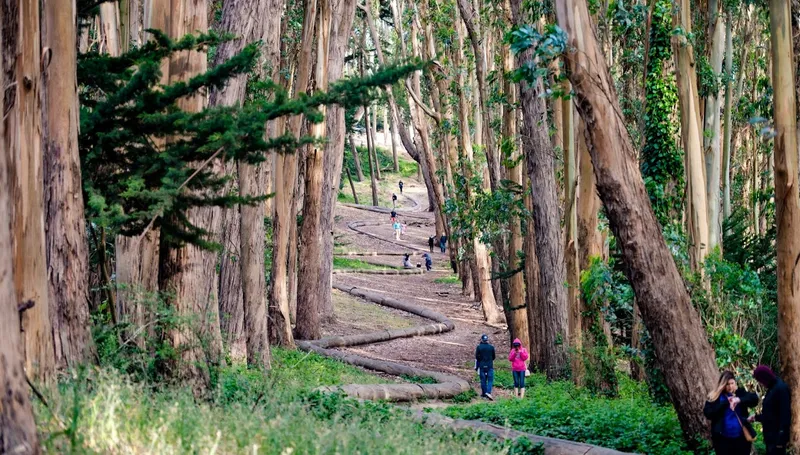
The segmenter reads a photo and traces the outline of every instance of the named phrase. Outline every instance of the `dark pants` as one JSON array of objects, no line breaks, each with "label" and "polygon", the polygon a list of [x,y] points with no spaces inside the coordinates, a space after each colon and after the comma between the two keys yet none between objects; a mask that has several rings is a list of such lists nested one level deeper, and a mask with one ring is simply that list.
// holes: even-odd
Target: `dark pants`
[{"label": "dark pants", "polygon": [[492,390],[494,375],[493,369],[489,368],[479,368],[479,372],[481,385],[482,395],[491,394]]},{"label": "dark pants", "polygon": [[429,244],[430,250],[430,252],[434,252],[434,248],[433,244]]},{"label": "dark pants", "polygon": [[512,371],[513,378],[514,384],[514,388],[525,388],[525,371]]},{"label": "dark pants", "polygon": [[751,443],[747,441],[743,435],[742,435],[737,438],[730,438],[715,434],[712,438],[713,445],[716,455],[749,455],[751,452]]},{"label": "dark pants", "polygon": [[445,253],[446,251],[446,244],[444,243],[440,243],[440,248],[442,253]]},{"label": "dark pants", "polygon": [[772,446],[771,447],[767,447],[766,455],[786,455],[787,451],[785,446],[780,448],[779,448]]}]

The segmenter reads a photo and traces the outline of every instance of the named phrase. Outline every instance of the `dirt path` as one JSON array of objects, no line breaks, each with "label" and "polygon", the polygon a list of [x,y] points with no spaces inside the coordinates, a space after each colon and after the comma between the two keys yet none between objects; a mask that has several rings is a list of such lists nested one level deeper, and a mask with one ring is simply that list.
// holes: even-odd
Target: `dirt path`
[{"label": "dirt path", "polygon": [[[442,313],[455,322],[455,330],[446,333],[429,336],[397,339],[385,342],[342,349],[348,352],[376,359],[395,361],[419,368],[453,374],[469,381],[478,392],[479,383],[472,367],[475,347],[481,335],[487,333],[500,358],[509,350],[507,331],[484,325],[482,313],[477,303],[462,296],[460,284],[451,284],[441,279],[452,276],[448,253],[441,253],[436,246],[432,255],[434,271],[420,275],[388,275],[338,274],[334,276],[334,283],[349,286],[353,286],[392,297]],[[399,242],[395,240],[388,214],[340,205],[337,209],[337,217],[334,234],[339,248],[349,252],[379,252],[378,256],[366,257],[369,262],[400,266],[403,257],[380,255],[382,253],[418,253],[411,260],[416,263],[422,262],[419,249],[428,250],[428,237],[435,234],[433,214],[429,212],[415,211],[405,216],[403,209],[399,209],[398,219],[407,224],[406,233]],[[427,195],[424,184],[409,180],[403,195],[416,202],[416,208],[427,204]],[[338,322],[324,328],[329,333],[341,333],[342,328]],[[352,224],[359,224],[359,230],[373,235],[366,235],[353,229]],[[495,395],[506,395],[505,391],[497,388]]]}]

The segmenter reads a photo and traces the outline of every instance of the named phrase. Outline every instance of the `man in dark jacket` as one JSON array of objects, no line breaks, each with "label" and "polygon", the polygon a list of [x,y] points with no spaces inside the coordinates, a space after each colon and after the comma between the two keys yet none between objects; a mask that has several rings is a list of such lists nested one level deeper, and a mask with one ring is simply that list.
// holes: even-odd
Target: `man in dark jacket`
[{"label": "man in dark jacket", "polygon": [[479,374],[480,378],[482,394],[481,396],[493,401],[492,391],[494,371],[493,370],[493,362],[495,358],[495,349],[488,341],[488,335],[482,334],[480,344],[476,347],[475,356],[476,360],[475,367]]},{"label": "man in dark jacket", "polygon": [[435,236],[430,236],[428,240],[428,244],[430,249],[430,252],[433,252],[434,250]]},{"label": "man in dark jacket", "polygon": [[439,240],[439,245],[442,253],[445,253],[446,251],[446,246],[448,238],[446,238],[448,237],[444,234],[443,233]]},{"label": "man in dark jacket", "polygon": [[785,455],[790,436],[791,410],[790,391],[786,383],[779,379],[769,367],[761,365],[754,370],[753,377],[762,385],[768,389],[762,401],[762,412],[750,419],[761,422],[763,435],[768,455]]}]

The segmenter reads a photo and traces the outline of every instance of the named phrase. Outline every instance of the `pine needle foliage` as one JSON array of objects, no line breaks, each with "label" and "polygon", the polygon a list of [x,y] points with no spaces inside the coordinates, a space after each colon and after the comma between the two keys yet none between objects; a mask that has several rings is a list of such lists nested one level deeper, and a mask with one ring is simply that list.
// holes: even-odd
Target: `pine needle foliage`
[{"label": "pine needle foliage", "polygon": [[255,204],[266,196],[246,197],[221,191],[229,178],[219,171],[221,162],[231,160],[259,163],[271,153],[293,153],[298,147],[319,140],[308,136],[296,137],[288,134],[275,138],[264,138],[264,126],[268,121],[291,115],[304,115],[309,122],[316,123],[325,120],[318,108],[324,105],[338,104],[346,107],[368,103],[377,96],[378,88],[392,83],[423,67],[418,63],[408,63],[385,68],[367,78],[345,79],[332,85],[328,91],[290,97],[286,91],[271,80],[258,80],[250,98],[241,106],[209,107],[195,113],[180,110],[179,102],[184,99],[206,95],[209,91],[223,87],[230,78],[252,72],[259,56],[259,43],[251,43],[230,59],[188,80],[162,85],[160,67],[164,59],[180,52],[204,52],[232,37],[212,33],[186,36],[172,41],[160,30],[148,30],[152,37],[147,43],[118,57],[92,52],[79,56],[78,67],[81,109],[80,122],[80,153],[88,221],[126,235],[138,235],[150,226],[161,229],[162,240],[176,246],[191,243],[208,248],[217,246],[206,239],[206,232],[189,222],[186,211],[192,207]]}]

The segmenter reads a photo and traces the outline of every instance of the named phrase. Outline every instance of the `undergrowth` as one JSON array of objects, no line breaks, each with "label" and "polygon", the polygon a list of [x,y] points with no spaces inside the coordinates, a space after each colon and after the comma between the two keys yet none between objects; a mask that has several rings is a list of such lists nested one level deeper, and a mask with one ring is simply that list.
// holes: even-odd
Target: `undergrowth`
[{"label": "undergrowth", "polygon": [[548,382],[543,375],[535,374],[526,378],[526,398],[522,400],[514,399],[470,405],[458,405],[447,408],[443,413],[454,418],[481,420],[544,436],[573,440],[628,452],[658,455],[693,453],[686,447],[676,414],[670,406],[660,406],[652,402],[645,385],[621,376],[619,397],[613,399],[596,396],[568,381]]},{"label": "undergrowth", "polygon": [[410,419],[405,411],[385,403],[361,402],[336,394],[324,394],[312,390],[318,386],[358,382],[380,382],[380,379],[355,368],[312,354],[275,349],[273,369],[268,375],[241,367],[223,368],[211,398],[198,401],[186,387],[157,387],[147,382],[138,382],[112,368],[97,368],[76,374],[60,383],[57,390],[46,392],[47,407],[37,400],[36,411],[44,447],[47,452],[81,454],[118,453],[188,453],[329,454],[352,453],[377,454],[461,453],[472,454],[495,453],[532,453],[524,441],[500,442],[487,435],[472,431],[457,432],[424,426]]},{"label": "undergrowth", "polygon": [[386,265],[377,265],[362,260],[343,257],[333,257],[333,263],[334,269],[346,269],[369,270],[384,270],[397,268]]},{"label": "undergrowth", "polygon": [[455,275],[449,275],[449,276],[437,278],[433,281],[436,283],[441,284],[460,284],[460,279]]}]

